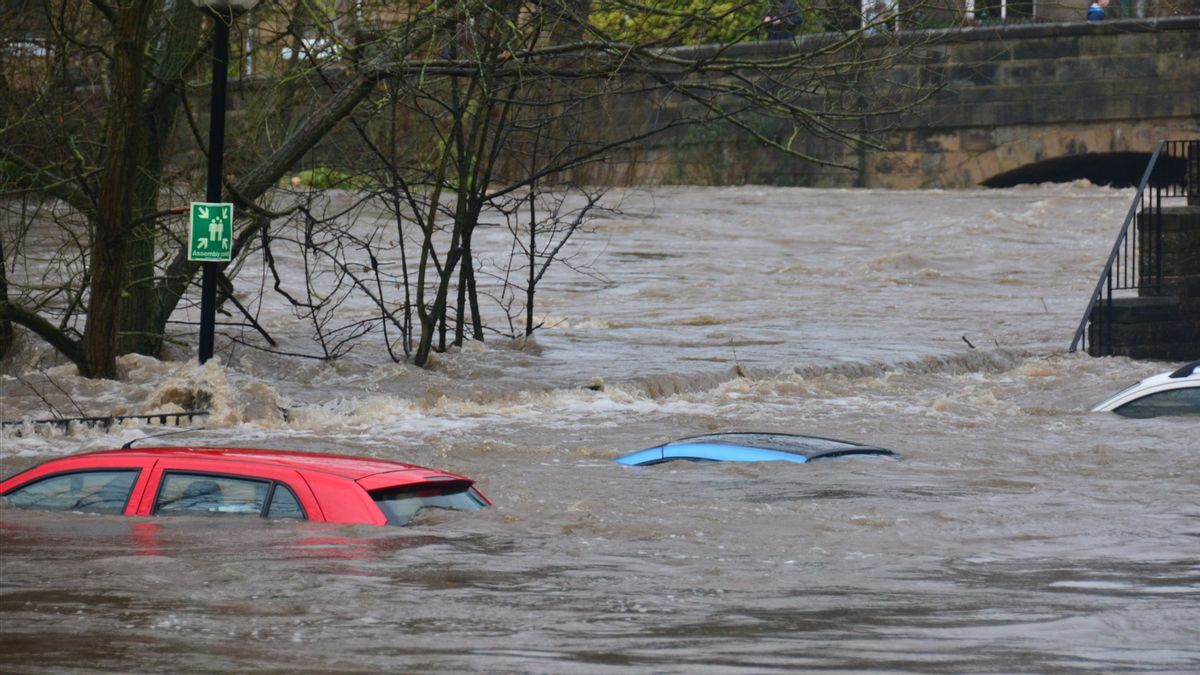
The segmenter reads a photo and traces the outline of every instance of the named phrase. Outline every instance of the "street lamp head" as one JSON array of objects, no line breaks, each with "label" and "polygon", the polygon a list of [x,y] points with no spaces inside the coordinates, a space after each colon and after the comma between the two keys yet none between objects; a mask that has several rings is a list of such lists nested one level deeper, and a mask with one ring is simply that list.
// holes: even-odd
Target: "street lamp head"
[{"label": "street lamp head", "polygon": [[192,0],[193,4],[200,8],[225,14],[232,13],[239,13],[251,10],[258,4],[259,0]]}]

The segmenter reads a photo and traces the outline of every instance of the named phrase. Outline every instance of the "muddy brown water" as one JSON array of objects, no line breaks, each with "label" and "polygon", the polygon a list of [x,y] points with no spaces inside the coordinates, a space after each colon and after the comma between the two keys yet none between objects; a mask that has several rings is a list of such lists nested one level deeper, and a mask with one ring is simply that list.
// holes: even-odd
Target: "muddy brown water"
[{"label": "muddy brown water", "polygon": [[[199,369],[178,349],[167,362],[127,356],[121,382],[87,382],[27,344],[0,375],[4,420],[37,419],[49,410],[106,414],[174,410],[203,401],[215,411],[203,428],[156,442],[316,449],[393,458],[467,474],[496,504],[486,513],[436,513],[407,528],[161,518],[146,520],[0,509],[0,668],[10,672],[307,670],[314,671],[672,672],[1189,673],[1200,671],[1200,426],[1196,419],[1129,420],[1087,409],[1116,389],[1175,364],[1068,355],[1067,346],[1129,201],[1131,192],[1077,183],[993,190],[900,192],[772,188],[667,188],[610,195],[618,202],[570,252],[596,273],[554,272],[538,297],[546,327],[527,345],[495,338],[437,358],[431,372],[389,362],[378,345],[365,344],[337,363],[287,360],[218,341],[218,359]],[[672,438],[715,430],[763,430],[812,434],[873,443],[900,451],[903,460],[834,461],[809,465],[741,464],[618,466],[615,456]],[[6,475],[48,457],[115,446],[162,430],[131,424],[112,428],[0,435],[0,473]],[[262,321],[289,350],[309,348],[303,321],[267,301]],[[238,283],[254,286],[250,265]]]}]

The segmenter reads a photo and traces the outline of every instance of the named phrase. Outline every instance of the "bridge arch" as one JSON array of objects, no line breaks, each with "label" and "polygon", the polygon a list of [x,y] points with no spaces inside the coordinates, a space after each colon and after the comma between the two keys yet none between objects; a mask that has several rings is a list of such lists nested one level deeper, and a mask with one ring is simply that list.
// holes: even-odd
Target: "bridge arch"
[{"label": "bridge arch", "polygon": [[[1076,128],[1021,127],[1005,130],[1005,134],[1014,138],[1004,143],[997,143],[970,156],[953,176],[945,176],[941,182],[946,186],[1008,187],[1024,183],[1063,182],[1085,179],[1093,183],[1118,187],[1135,187],[1140,183],[1156,143],[1161,139],[1194,137],[1197,129],[1193,123],[1177,124],[1170,120],[1160,120],[1154,123],[1119,121]],[[1181,165],[1175,173],[1185,171]]]},{"label": "bridge arch", "polygon": [[1030,183],[1067,182],[1083,179],[1095,184],[1117,187],[1136,187],[1140,182],[1152,153],[1123,151],[1082,154],[1046,159],[998,174],[982,182],[982,186],[1000,188]]}]

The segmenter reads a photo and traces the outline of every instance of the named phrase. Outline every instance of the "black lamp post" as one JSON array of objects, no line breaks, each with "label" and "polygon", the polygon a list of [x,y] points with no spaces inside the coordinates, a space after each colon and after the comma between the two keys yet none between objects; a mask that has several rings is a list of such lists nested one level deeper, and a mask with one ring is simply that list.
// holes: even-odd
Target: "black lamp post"
[{"label": "black lamp post", "polygon": [[[260,0],[192,0],[195,5],[213,17],[215,28],[213,48],[212,84],[206,193],[206,201],[212,203],[220,202],[222,197],[223,156],[230,26],[234,17],[253,8]],[[219,262],[203,262],[199,348],[199,361],[202,365],[213,356],[215,329],[216,297],[216,283],[219,270]]]}]

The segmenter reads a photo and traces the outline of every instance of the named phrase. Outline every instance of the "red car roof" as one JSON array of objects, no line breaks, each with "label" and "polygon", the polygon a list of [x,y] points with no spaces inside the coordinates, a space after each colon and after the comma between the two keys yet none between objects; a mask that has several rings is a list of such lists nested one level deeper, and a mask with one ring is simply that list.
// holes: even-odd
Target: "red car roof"
[{"label": "red car roof", "polygon": [[448,508],[480,509],[490,502],[473,487],[474,481],[455,474],[390,460],[324,453],[261,449],[206,447],[158,447],[154,448],[127,448],[80,453],[50,460],[0,481],[0,493],[7,494],[52,476],[110,469],[142,469],[131,489],[142,486],[123,506],[125,515],[147,516],[156,514],[157,492],[169,474],[194,472],[280,482],[292,491],[309,519],[320,522],[386,524],[392,516],[381,510],[377,493],[414,488],[420,493],[428,489],[432,496],[470,491],[463,503]]},{"label": "red car roof", "polygon": [[154,448],[132,448],[89,452],[70,456],[71,458],[88,457],[129,457],[207,459],[235,461],[299,470],[318,471],[343,477],[352,480],[358,480],[374,475],[401,471],[418,473],[421,477],[438,476],[450,476],[459,477],[449,473],[409,464],[381,459],[323,453],[280,450],[239,448],[195,447],[158,447]]}]

